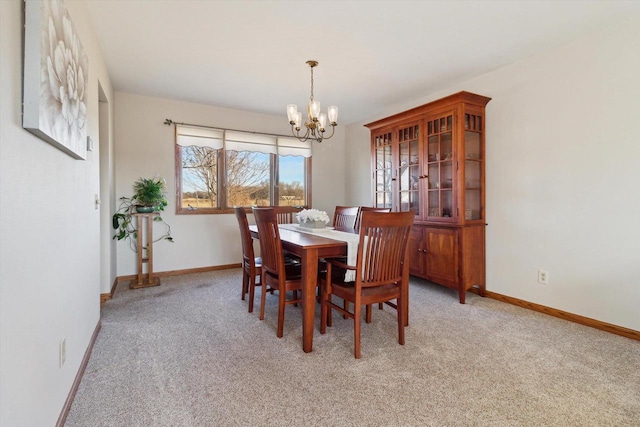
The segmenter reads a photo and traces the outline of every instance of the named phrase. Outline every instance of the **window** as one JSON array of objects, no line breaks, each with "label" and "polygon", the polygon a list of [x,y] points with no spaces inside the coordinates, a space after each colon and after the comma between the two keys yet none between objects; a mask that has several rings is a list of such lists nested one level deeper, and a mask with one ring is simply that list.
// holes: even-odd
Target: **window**
[{"label": "window", "polygon": [[233,206],[267,206],[271,205],[300,206],[311,205],[311,150],[309,142],[302,143],[298,139],[274,135],[190,126],[176,125],[176,205],[178,214],[229,213]]}]

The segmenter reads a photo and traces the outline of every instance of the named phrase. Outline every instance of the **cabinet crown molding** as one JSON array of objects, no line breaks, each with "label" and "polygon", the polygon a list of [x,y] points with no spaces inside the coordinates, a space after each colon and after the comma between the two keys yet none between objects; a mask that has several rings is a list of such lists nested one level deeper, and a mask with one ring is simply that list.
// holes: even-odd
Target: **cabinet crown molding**
[{"label": "cabinet crown molding", "polygon": [[420,116],[427,112],[449,107],[453,105],[463,103],[484,108],[492,98],[465,91],[462,91],[428,103],[396,114],[364,125],[366,127],[372,130],[381,128],[391,124],[394,124],[400,121],[407,120]]}]

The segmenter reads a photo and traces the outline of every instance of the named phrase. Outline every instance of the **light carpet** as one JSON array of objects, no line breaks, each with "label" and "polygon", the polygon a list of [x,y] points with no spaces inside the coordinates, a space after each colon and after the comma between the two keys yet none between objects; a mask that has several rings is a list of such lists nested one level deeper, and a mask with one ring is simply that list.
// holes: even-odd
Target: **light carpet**
[{"label": "light carpet", "polygon": [[249,315],[246,302],[240,299],[241,269],[163,278],[160,287],[132,290],[122,283],[103,309],[102,326],[65,426],[521,426],[640,426],[640,342],[468,293],[466,305],[459,305],[455,291],[412,277],[410,288],[410,325],[406,329],[406,345],[398,345],[394,309],[373,310],[373,322],[362,326],[362,360],[353,358],[353,322],[334,313],[333,327],[324,335],[319,334],[319,305],[316,314],[313,353],[303,353],[301,342],[301,307],[287,306],[283,339],[276,338],[277,296],[268,294],[265,321],[258,320],[260,291],[256,292],[256,310]]}]

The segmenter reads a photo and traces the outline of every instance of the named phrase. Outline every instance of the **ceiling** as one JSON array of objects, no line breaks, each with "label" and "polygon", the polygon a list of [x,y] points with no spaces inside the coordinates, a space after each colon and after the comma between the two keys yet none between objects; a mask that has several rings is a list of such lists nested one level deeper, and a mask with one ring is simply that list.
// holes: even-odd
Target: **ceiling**
[{"label": "ceiling", "polygon": [[640,13],[640,1],[288,1],[92,0],[87,3],[115,90],[262,113],[286,116],[286,105],[294,102],[303,111],[310,96],[310,73],[306,61],[312,59],[320,62],[314,70],[314,93],[324,112],[329,105],[339,106],[339,123],[344,125],[375,118],[387,106],[426,96],[476,76],[556,47]]}]

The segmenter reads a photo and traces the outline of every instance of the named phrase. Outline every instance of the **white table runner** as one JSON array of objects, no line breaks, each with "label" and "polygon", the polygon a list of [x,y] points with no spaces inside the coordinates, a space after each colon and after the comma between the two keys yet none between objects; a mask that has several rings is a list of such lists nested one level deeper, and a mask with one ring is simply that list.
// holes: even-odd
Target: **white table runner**
[{"label": "white table runner", "polygon": [[[312,229],[301,227],[297,224],[280,224],[279,227],[283,229],[293,231],[305,233],[336,240],[347,242],[347,264],[355,267],[357,260],[357,253],[359,242],[359,234],[352,233],[335,230],[331,228],[316,229]],[[355,270],[346,270],[345,282],[355,281]]]}]

